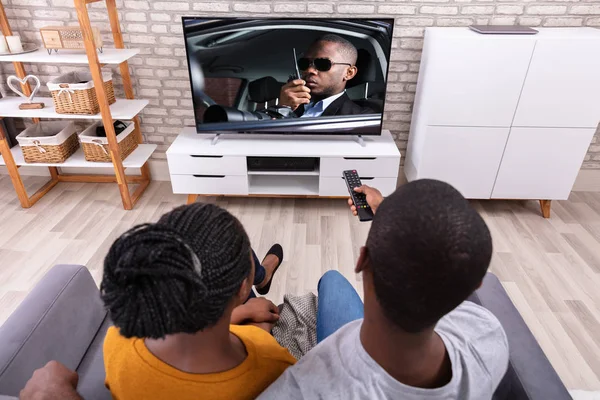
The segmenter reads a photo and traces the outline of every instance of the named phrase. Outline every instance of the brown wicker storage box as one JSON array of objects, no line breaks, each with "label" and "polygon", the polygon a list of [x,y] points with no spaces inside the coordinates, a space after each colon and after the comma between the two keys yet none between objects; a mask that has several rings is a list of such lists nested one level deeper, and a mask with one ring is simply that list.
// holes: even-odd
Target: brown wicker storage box
[{"label": "brown wicker storage box", "polygon": [[16,137],[19,143],[26,163],[64,163],[70,156],[76,152],[79,146],[77,138],[77,133],[73,122],[65,122],[61,121],[57,122],[41,122],[26,129]]},{"label": "brown wicker storage box", "polygon": [[[97,114],[100,110],[95,88],[91,74],[87,72],[70,72],[52,80],[47,84],[52,96],[56,112],[60,114],[86,114],[93,115]],[[116,102],[112,79],[112,73],[103,73],[104,87],[109,104]]]},{"label": "brown wicker storage box", "polygon": [[[112,162],[107,137],[100,137],[96,136],[96,128],[102,125],[102,122],[97,122],[85,130],[78,136],[85,155],[85,160],[93,162]],[[122,161],[126,159],[138,146],[137,138],[133,133],[135,126],[134,122],[129,122],[127,127],[124,131],[117,135],[118,144]]]}]

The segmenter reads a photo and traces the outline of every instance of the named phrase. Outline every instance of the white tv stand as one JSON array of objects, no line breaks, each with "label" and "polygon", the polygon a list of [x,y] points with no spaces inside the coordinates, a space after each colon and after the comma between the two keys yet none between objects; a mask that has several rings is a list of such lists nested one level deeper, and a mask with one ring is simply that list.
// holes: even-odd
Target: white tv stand
[{"label": "white tv stand", "polygon": [[[166,152],[174,194],[188,194],[188,203],[195,201],[198,195],[211,196],[229,195],[235,196],[347,197],[348,193],[342,175],[343,170],[356,169],[365,183],[378,188],[385,196],[396,190],[400,160],[400,153],[389,131],[383,131],[381,136],[371,136],[361,137],[363,144],[357,143],[355,136],[329,136],[206,134],[198,135],[193,127],[184,129]],[[247,167],[247,157],[318,157],[318,167],[311,171],[249,171]]]}]

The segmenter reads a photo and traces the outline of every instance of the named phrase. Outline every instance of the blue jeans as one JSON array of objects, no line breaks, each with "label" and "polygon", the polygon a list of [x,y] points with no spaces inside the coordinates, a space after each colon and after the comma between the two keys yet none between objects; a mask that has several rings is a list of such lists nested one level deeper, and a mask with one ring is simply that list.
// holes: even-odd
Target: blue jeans
[{"label": "blue jeans", "polygon": [[[252,251],[253,258],[254,260],[255,268],[254,285],[260,284],[264,280],[266,276],[266,272],[265,268],[261,265],[261,261],[258,258],[253,249]],[[248,298],[249,299],[256,297],[256,294],[254,293],[254,289],[252,289]]]},{"label": "blue jeans", "polygon": [[319,343],[344,325],[350,322],[364,317],[364,306],[357,292],[346,278],[340,273],[334,270],[330,270],[323,275],[318,284],[317,337],[317,342]]}]

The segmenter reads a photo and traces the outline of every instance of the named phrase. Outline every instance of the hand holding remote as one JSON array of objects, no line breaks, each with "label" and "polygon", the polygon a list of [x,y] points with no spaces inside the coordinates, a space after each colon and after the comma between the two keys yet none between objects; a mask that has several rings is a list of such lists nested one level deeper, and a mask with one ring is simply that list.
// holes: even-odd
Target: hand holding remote
[{"label": "hand holding remote", "polygon": [[[355,188],[354,191],[365,194],[367,202],[375,215],[377,209],[383,200],[384,198],[379,190],[375,188],[366,185],[362,185],[362,186]],[[357,210],[351,198],[349,198],[348,203],[353,214],[353,215],[357,216],[358,214]]]}]

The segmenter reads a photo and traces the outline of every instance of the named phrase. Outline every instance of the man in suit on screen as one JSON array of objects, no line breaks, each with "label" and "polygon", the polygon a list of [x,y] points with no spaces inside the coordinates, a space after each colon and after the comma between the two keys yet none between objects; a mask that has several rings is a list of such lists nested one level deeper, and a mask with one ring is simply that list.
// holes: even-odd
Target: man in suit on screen
[{"label": "man in suit on screen", "polygon": [[343,115],[370,114],[376,112],[369,108],[361,106],[351,100],[345,91],[347,82],[354,78],[358,71],[356,64],[358,54],[357,50],[351,42],[337,35],[328,34],[319,38],[311,45],[302,58],[298,59],[298,67],[302,78],[293,80],[282,87],[280,93],[279,104],[290,107],[298,117],[313,117]]}]

